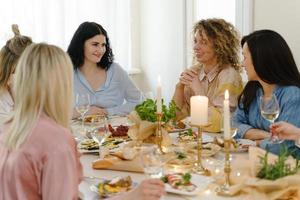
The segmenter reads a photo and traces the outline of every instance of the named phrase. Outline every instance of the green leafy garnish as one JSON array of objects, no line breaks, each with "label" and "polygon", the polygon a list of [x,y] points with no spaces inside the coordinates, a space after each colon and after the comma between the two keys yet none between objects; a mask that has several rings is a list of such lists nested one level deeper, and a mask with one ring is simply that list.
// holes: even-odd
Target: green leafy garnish
[{"label": "green leafy garnish", "polygon": [[186,155],[184,153],[180,152],[175,152],[176,156],[177,154],[177,159],[182,160],[186,158]]},{"label": "green leafy garnish", "polygon": [[299,160],[297,158],[296,162],[296,166],[292,169],[290,165],[291,164],[286,164],[285,162],[291,154],[286,146],[283,146],[280,150],[279,157],[278,155],[278,160],[273,164],[268,164],[268,150],[266,153],[263,157],[260,157],[260,161],[262,166],[260,170],[257,175],[258,178],[261,178],[271,180],[276,180],[276,179],[290,175],[296,174],[297,172],[300,168]]},{"label": "green leafy garnish", "polygon": [[183,185],[185,185],[189,183],[190,183],[191,178],[191,174],[189,173],[185,173],[183,176]]},{"label": "green leafy garnish", "polygon": [[179,135],[189,136],[193,136],[193,134],[192,129],[188,129],[187,131],[181,132],[180,131]]},{"label": "green leafy garnish", "polygon": [[163,176],[160,178],[162,182],[163,181],[165,183],[169,182],[168,181],[168,180],[167,176]]},{"label": "green leafy garnish", "polygon": [[[143,102],[143,103],[136,106],[135,109],[141,119],[144,120],[152,122],[156,122],[157,121],[156,110],[157,112],[156,105],[156,101],[155,101],[151,99],[148,99]],[[162,102],[162,110],[163,114],[162,119],[163,122],[167,122],[171,120],[175,120],[176,118],[176,110],[180,109],[176,106],[176,103],[172,100],[169,104],[169,106],[164,105],[164,102]]]}]

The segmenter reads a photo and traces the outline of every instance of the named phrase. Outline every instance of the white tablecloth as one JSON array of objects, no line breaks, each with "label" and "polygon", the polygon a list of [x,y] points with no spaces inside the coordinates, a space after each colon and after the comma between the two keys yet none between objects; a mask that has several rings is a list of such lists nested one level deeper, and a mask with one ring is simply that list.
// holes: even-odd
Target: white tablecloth
[{"label": "white tablecloth", "polygon": [[[133,180],[138,183],[147,178],[144,174],[140,173],[125,172],[109,170],[96,170],[92,169],[91,165],[92,161],[96,160],[98,157],[98,155],[84,154],[81,157],[81,162],[83,166],[83,170],[84,178],[79,186],[80,197],[85,200],[92,200],[99,199],[98,195],[90,190],[90,185],[98,180],[94,178],[111,179],[117,176],[125,176],[130,175]],[[229,199],[226,197],[217,196],[214,191],[208,190],[203,190],[200,195],[194,196],[185,196],[174,194],[167,193],[162,199],[165,200],[187,200],[185,199],[192,200],[216,200]],[[79,122],[73,122],[72,127],[75,137],[83,137],[77,132],[81,128]],[[126,123],[126,118],[112,118],[109,123],[114,124],[121,124]],[[239,156],[246,156],[246,153],[239,153],[234,155],[237,160]],[[207,143],[210,139],[208,135],[208,138],[204,133],[203,138]],[[219,156],[215,156],[219,159],[223,159],[224,157],[223,153],[219,153]],[[233,200],[238,200],[243,199],[240,197],[232,197]],[[214,134],[207,134],[211,136]]]},{"label": "white tablecloth", "polygon": [[[125,176],[130,175],[134,181],[139,182],[147,178],[144,174],[140,173],[125,172],[108,170],[96,170],[92,169],[91,165],[92,161],[96,160],[99,157],[96,155],[92,155],[84,154],[81,158],[81,162],[83,166],[84,178],[79,187],[79,190],[81,194],[81,198],[86,200],[90,200],[99,199],[95,193],[90,191],[90,185],[93,180],[93,177],[101,178],[110,179],[117,176]],[[170,194],[168,193],[164,196],[163,200],[180,200],[184,199],[195,200],[209,200],[218,200],[227,199],[229,198],[218,196],[212,191],[208,190],[204,190],[200,195],[196,196],[183,196],[174,194]],[[237,197],[233,197],[229,199],[239,200],[243,198]],[[241,154],[237,155],[234,156],[238,157],[240,156],[244,156],[247,154]],[[87,177],[92,177],[90,178],[92,179],[88,178]]]}]

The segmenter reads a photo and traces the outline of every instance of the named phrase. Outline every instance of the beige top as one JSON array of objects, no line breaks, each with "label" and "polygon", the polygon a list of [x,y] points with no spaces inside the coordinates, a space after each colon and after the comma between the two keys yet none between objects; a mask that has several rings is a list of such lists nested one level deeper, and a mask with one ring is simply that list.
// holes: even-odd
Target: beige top
[{"label": "beige top", "polygon": [[232,113],[237,105],[237,100],[239,95],[242,91],[243,87],[241,76],[239,72],[232,67],[228,67],[221,69],[218,66],[213,69],[207,74],[205,74],[204,69],[196,66],[191,68],[198,70],[200,83],[202,87],[199,93],[195,94],[190,87],[186,86],[182,87],[176,87],[175,94],[181,103],[175,102],[180,106],[180,110],[177,114],[177,118],[180,119],[184,118],[190,115],[190,97],[196,95],[208,96],[209,102],[209,117],[208,121],[213,124],[209,126],[204,131],[213,132],[220,132],[221,130],[224,95],[225,90],[228,90],[230,95],[230,109]]},{"label": "beige top", "polygon": [[18,199],[27,200],[38,200],[42,199],[47,200],[65,200],[78,199],[78,185],[82,176],[82,167],[80,163],[75,141],[70,131],[57,124],[51,119],[43,115],[40,118],[30,134],[20,148],[16,150],[10,150],[5,146],[3,142],[9,125],[5,124],[3,128],[3,134],[0,134],[0,200]]}]

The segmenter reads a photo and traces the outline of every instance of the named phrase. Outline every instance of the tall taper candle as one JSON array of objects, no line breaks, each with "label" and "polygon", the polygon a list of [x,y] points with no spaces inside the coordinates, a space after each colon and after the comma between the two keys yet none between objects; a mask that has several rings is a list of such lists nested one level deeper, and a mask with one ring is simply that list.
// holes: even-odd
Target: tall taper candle
[{"label": "tall taper candle", "polygon": [[223,123],[224,135],[224,139],[228,139],[227,140],[231,138],[230,123],[230,115],[229,98],[229,94],[228,90],[226,90],[224,95],[225,97],[223,104],[224,113],[223,114],[223,121],[224,125]]},{"label": "tall taper candle", "polygon": [[161,94],[162,90],[161,83],[160,75],[158,76],[157,91],[157,113],[162,113],[162,98]]},{"label": "tall taper candle", "polygon": [[190,100],[191,102],[191,124],[194,125],[199,125],[199,126],[208,124],[207,123],[208,113],[208,97],[204,96],[192,96]]}]

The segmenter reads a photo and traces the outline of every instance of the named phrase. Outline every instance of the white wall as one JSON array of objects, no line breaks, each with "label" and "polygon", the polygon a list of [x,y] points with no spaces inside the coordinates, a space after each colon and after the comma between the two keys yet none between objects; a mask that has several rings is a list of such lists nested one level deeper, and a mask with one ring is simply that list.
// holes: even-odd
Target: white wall
[{"label": "white wall", "polygon": [[[140,0],[139,9],[137,15],[141,17],[135,23],[140,23],[139,36],[140,45],[137,49],[140,55],[140,62],[142,69],[142,74],[132,76],[134,80],[143,92],[153,91],[155,96],[155,88],[158,74],[161,75],[163,90],[163,96],[168,102],[172,97],[175,85],[178,81],[179,75],[187,66],[185,66],[187,55],[191,50],[187,49],[185,41],[187,26],[185,19],[185,2],[182,0]],[[300,70],[300,0],[289,0],[285,1],[279,0],[253,0],[253,30],[264,29],[272,29],[280,33],[286,40],[291,48]]]},{"label": "white wall", "polygon": [[274,30],[282,35],[285,39],[292,50],[295,59],[298,67],[300,69],[300,0],[285,0],[287,1],[279,0],[255,0],[254,5],[254,30],[263,29],[270,29]]},{"label": "white wall", "polygon": [[153,91],[156,97],[155,90],[158,75],[160,75],[163,89],[162,94],[166,101],[170,101],[171,98],[180,74],[183,70],[185,66],[185,22],[184,1],[180,0],[140,0],[140,40],[141,44],[140,48],[141,64],[143,74],[137,78],[139,87],[144,91]]}]

